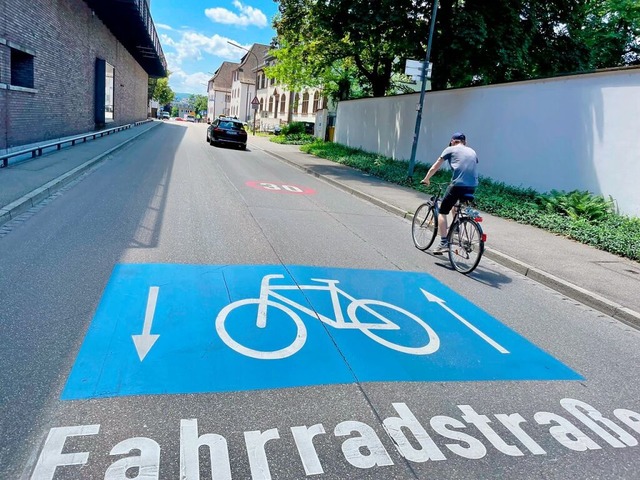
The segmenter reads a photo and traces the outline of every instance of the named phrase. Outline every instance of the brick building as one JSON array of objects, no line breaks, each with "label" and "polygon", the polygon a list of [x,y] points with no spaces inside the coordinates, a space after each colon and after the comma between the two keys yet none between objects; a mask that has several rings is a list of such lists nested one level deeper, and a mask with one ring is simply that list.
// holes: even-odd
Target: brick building
[{"label": "brick building", "polygon": [[0,0],[0,150],[35,142],[89,131],[107,126],[115,126],[141,120],[148,116],[148,78],[166,76],[166,63],[150,13],[148,0]]}]

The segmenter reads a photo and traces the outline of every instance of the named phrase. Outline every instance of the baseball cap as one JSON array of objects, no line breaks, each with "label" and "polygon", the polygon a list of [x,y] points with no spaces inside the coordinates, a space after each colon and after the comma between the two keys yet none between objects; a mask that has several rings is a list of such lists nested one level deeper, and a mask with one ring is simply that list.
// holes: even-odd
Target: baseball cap
[{"label": "baseball cap", "polygon": [[452,135],[452,140],[457,140],[466,141],[466,135],[460,132],[457,132]]}]

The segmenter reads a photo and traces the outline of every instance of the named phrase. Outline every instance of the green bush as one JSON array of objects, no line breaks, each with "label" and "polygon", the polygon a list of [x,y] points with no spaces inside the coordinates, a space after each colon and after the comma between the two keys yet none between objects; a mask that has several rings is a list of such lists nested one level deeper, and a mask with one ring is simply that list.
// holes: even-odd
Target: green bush
[{"label": "green bush", "polygon": [[[575,240],[636,261],[640,261],[640,218],[623,216],[615,212],[613,199],[607,199],[583,191],[563,192],[552,191],[548,193],[541,194],[531,189],[513,187],[481,176],[475,196],[477,208],[488,213],[545,229]],[[396,160],[329,142],[316,141],[301,147],[301,150],[366,172],[388,181],[432,194],[437,187],[433,183],[447,182],[450,178],[450,173],[439,171],[432,178],[432,185],[428,188],[419,183],[431,166],[419,163],[415,166],[413,179],[409,182],[407,178],[408,162]]]},{"label": "green bush", "polygon": [[281,134],[286,136],[296,134],[305,134],[305,127],[304,123],[300,122],[292,122],[287,124],[282,127]]},{"label": "green bush", "polygon": [[575,220],[582,218],[592,221],[601,221],[614,211],[613,199],[610,197],[608,200],[601,196],[594,195],[589,192],[576,190],[568,193],[553,190],[548,194],[539,195],[536,200],[543,210],[552,213],[557,213],[568,216]]},{"label": "green bush", "polygon": [[312,143],[316,141],[316,138],[312,135],[307,134],[303,133],[297,133],[293,134],[279,135],[270,138],[270,141],[280,144],[303,145]]}]

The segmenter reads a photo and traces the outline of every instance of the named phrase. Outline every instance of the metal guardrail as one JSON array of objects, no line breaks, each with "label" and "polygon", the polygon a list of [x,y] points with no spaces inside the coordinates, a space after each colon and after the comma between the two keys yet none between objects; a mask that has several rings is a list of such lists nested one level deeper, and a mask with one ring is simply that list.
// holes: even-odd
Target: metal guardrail
[{"label": "metal guardrail", "polygon": [[9,153],[0,155],[0,160],[2,164],[0,168],[4,168],[8,167],[8,163],[10,158],[28,154],[31,154],[31,158],[35,158],[43,154],[43,150],[55,147],[59,151],[65,143],[73,146],[80,141],[84,143],[90,138],[94,139],[120,131],[152,121],[154,119],[147,119],[145,120],[120,126],[109,129],[82,135],[71,137],[54,142],[50,142]]}]

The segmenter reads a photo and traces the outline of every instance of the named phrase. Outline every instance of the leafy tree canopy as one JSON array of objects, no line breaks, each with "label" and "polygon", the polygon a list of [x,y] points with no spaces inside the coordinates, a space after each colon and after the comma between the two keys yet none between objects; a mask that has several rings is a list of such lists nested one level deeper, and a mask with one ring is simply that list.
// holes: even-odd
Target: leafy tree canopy
[{"label": "leafy tree canopy", "polygon": [[[435,89],[501,82],[640,63],[640,1],[629,0],[442,0],[439,5],[431,60],[434,64],[432,84]],[[353,95],[352,85],[361,85],[361,94],[379,96],[394,90],[393,75],[403,72],[406,59],[424,59],[433,0],[278,0],[280,10],[273,23],[277,33],[274,43],[279,64],[267,73],[293,88],[324,85],[338,98]]]},{"label": "leafy tree canopy", "polygon": [[152,98],[157,101],[163,106],[170,103],[175,99],[175,95],[168,83],[168,77],[157,79],[155,86]]},{"label": "leafy tree canopy", "polygon": [[208,100],[206,95],[193,94],[189,96],[188,101],[189,105],[192,109],[198,113],[203,110],[207,110],[208,106]]},{"label": "leafy tree canopy", "polygon": [[426,2],[411,0],[375,0],[371,1],[341,0],[322,1],[312,0],[279,0],[279,13],[273,22],[277,33],[276,48],[282,48],[284,52],[275,54],[279,60],[288,60],[287,70],[271,72],[281,81],[290,86],[321,81],[335,85],[334,91],[347,91],[347,81],[351,84],[357,82],[372,96],[383,96],[390,87],[395,58],[404,58],[421,50],[421,45],[414,39],[419,38],[425,27],[425,21],[420,17]]}]

